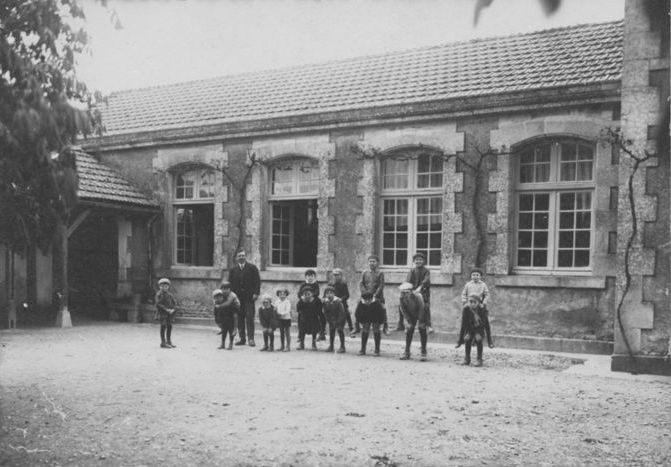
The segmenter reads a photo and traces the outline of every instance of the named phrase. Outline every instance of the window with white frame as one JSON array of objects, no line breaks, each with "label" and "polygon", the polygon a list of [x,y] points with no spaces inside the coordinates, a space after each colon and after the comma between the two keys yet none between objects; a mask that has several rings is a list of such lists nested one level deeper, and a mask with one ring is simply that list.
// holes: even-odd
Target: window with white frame
[{"label": "window with white frame", "polygon": [[443,158],[439,155],[423,152],[407,152],[384,159],[382,163],[381,210],[382,222],[381,237],[381,253],[382,264],[386,266],[411,266],[413,253],[420,252],[426,254],[428,266],[439,266],[441,257],[443,197]]},{"label": "window with white frame", "polygon": [[213,169],[199,168],[177,173],[174,177],[174,189],[173,204],[175,224],[175,238],[174,261],[177,265],[200,266],[213,266],[214,238],[214,188],[215,178]]},{"label": "window with white frame", "polygon": [[546,140],[526,146],[517,153],[517,194],[515,267],[520,271],[558,272],[585,271],[590,269],[593,238],[593,216],[595,145],[587,142],[573,139],[559,139],[550,141]]},{"label": "window with white frame", "polygon": [[317,203],[320,181],[318,160],[304,158],[282,160],[270,167],[270,191],[269,195],[271,220],[270,239],[270,264],[276,266],[313,267],[317,266],[318,232]]}]

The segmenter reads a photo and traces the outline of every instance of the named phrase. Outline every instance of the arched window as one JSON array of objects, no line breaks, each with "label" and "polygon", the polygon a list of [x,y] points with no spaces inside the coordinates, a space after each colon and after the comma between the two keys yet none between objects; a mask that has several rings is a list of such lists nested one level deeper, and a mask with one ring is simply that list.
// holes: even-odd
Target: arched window
[{"label": "arched window", "polygon": [[214,171],[205,167],[176,173],[174,177],[174,186],[173,201],[175,225],[175,263],[180,265],[199,266],[213,266],[214,230]]},{"label": "arched window", "polygon": [[550,271],[588,270],[591,264],[591,253],[593,245],[593,207],[595,148],[594,144],[574,139],[542,140],[523,147],[517,154],[516,187],[517,191],[516,238],[515,265],[517,270]]},{"label": "arched window", "polygon": [[301,157],[300,159],[286,159],[279,161],[270,168],[270,191],[269,196],[271,216],[270,264],[277,266],[315,267],[317,262],[318,234],[317,201],[320,183],[318,161]]},{"label": "arched window", "polygon": [[382,165],[381,209],[382,221],[382,264],[388,266],[410,266],[414,252],[425,253],[428,266],[439,266],[441,257],[443,198],[443,161],[442,156],[425,152],[411,151],[397,154],[383,160]]}]

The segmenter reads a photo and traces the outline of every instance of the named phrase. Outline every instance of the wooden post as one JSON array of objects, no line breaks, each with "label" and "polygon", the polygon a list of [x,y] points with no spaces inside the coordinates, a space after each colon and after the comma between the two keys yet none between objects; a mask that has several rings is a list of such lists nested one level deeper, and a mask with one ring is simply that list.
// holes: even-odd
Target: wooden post
[{"label": "wooden post", "polygon": [[68,309],[68,257],[68,233],[67,224],[64,222],[59,224],[57,238],[54,250],[59,256],[59,266],[58,270],[60,287],[60,291],[58,295],[59,301],[59,309],[57,314],[56,323],[56,327],[72,327],[72,323],[70,313]]}]

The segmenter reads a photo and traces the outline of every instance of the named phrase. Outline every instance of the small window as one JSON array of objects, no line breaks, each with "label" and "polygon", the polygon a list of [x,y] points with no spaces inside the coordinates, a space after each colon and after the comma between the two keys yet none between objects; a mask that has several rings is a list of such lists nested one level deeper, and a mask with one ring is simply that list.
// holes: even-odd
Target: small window
[{"label": "small window", "polygon": [[396,155],[384,160],[382,166],[382,182],[381,205],[382,223],[381,256],[383,265],[392,266],[410,266],[414,252],[423,252],[427,258],[427,266],[440,266],[442,242],[442,221],[443,159],[437,155],[410,152]]},{"label": "small window", "polygon": [[581,141],[563,140],[565,141],[544,142],[527,147],[519,152],[518,161],[516,231],[516,267],[521,270],[537,270],[556,271],[585,270],[590,267],[593,235],[594,146]]},{"label": "small window", "polygon": [[292,159],[282,161],[270,169],[270,209],[271,215],[270,244],[270,264],[276,266],[317,267],[318,233],[317,199],[320,183],[318,162],[310,159]]},{"label": "small window", "polygon": [[209,169],[197,169],[175,174],[175,188],[173,204],[175,223],[175,263],[180,265],[197,266],[212,266],[214,253],[214,171]]}]

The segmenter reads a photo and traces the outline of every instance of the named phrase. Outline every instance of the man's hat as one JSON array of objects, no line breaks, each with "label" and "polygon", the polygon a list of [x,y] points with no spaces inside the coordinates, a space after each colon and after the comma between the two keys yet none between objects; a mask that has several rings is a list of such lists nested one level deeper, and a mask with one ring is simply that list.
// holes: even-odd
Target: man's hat
[{"label": "man's hat", "polygon": [[169,279],[167,278],[161,278],[160,280],[159,278],[158,284],[160,285],[164,284],[171,285],[171,283]]}]

